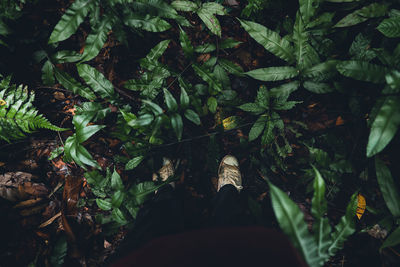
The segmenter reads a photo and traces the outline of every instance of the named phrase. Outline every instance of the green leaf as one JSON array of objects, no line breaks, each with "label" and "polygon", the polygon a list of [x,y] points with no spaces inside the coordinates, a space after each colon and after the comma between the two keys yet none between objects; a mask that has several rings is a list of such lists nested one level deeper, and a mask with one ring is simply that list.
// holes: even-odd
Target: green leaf
[{"label": "green leaf", "polygon": [[317,10],[321,0],[299,0],[299,10],[301,14],[303,20],[306,25],[315,14],[316,10]]},{"label": "green leaf", "polygon": [[242,43],[241,41],[238,41],[232,38],[226,38],[228,39],[224,39],[219,45],[220,49],[227,49],[234,48]]},{"label": "green leaf", "polygon": [[267,116],[263,115],[259,117],[250,130],[249,135],[249,140],[250,142],[258,138],[263,131],[266,125],[267,120]]},{"label": "green leaf", "polygon": [[56,267],[62,267],[64,264],[64,260],[67,254],[67,248],[68,248],[66,236],[63,233],[57,240],[54,245],[52,251],[50,258],[50,265]]},{"label": "green leaf", "polygon": [[73,51],[66,50],[62,50],[57,52],[53,55],[52,56],[52,60],[56,63],[60,63],[58,64],[65,63],[71,63],[79,61],[81,59],[82,55],[77,52]]},{"label": "green leaf", "polygon": [[143,161],[144,157],[145,156],[139,156],[137,157],[136,157],[130,160],[129,161],[125,166],[125,170],[133,170],[135,168]]},{"label": "green leaf", "polygon": [[374,64],[362,61],[351,60],[349,61],[343,61],[337,64],[337,70],[343,75],[357,80],[375,83],[385,83],[385,76],[389,71],[387,68]]},{"label": "green leaf", "polygon": [[267,110],[266,109],[266,108],[261,106],[256,103],[247,103],[242,105],[241,105],[238,107],[244,111],[249,112],[251,112],[257,114],[261,113]]},{"label": "green leaf", "polygon": [[304,216],[302,212],[296,204],[282,191],[271,183],[269,183],[272,205],[276,217],[282,231],[286,234],[293,244],[300,252],[309,266],[318,266],[319,260],[317,252],[317,245],[313,237],[309,232],[307,228],[307,225],[304,220]]},{"label": "green leaf", "polygon": [[210,14],[225,15],[226,13],[225,7],[220,4],[215,2],[207,2],[202,4],[201,9],[203,9],[210,13]]},{"label": "green leaf", "polygon": [[111,200],[109,199],[104,199],[96,198],[96,203],[100,209],[107,211],[112,209],[112,207]]},{"label": "green leaf", "polygon": [[203,54],[205,53],[209,53],[215,51],[217,48],[215,44],[210,43],[206,43],[203,45],[199,45],[194,48],[194,51],[197,53]]},{"label": "green leaf", "polygon": [[56,78],[61,85],[66,89],[72,91],[72,92],[81,96],[89,100],[93,100],[96,99],[96,95],[87,87],[85,87],[74,79],[65,72],[62,71],[57,68],[55,68],[55,74]]},{"label": "green leaf", "polygon": [[207,101],[207,105],[210,111],[210,112],[215,113],[217,108],[218,102],[217,104],[217,99],[214,97],[209,97]]},{"label": "green leaf", "polygon": [[396,70],[393,70],[391,73],[387,74],[385,78],[386,78],[386,82],[394,92],[399,92],[400,90],[400,72]]},{"label": "green leaf", "polygon": [[[301,69],[307,68],[319,62],[319,58],[316,52],[309,43],[309,33],[306,31],[304,23],[299,13],[297,13],[296,17],[296,21],[293,30],[293,39],[295,46],[295,50],[297,66]],[[310,1],[312,0],[307,0]]]},{"label": "green leaf", "polygon": [[339,21],[334,27],[347,27],[356,25],[365,21],[369,18],[371,18],[380,17],[385,15],[387,11],[387,6],[383,4],[375,3],[374,3],[359,9],[348,15]]},{"label": "green leaf", "polygon": [[304,82],[303,87],[311,92],[318,94],[320,94],[329,93],[334,91],[334,88],[328,84],[326,83],[322,83],[309,81],[305,81],[307,82]]},{"label": "green leaf", "polygon": [[218,59],[218,64],[222,67],[228,72],[235,75],[239,76],[243,76],[243,72],[244,72],[242,68],[234,63],[225,59]]},{"label": "green leaf", "polygon": [[115,99],[116,97],[114,90],[114,87],[112,83],[104,77],[104,75],[94,68],[86,64],[81,64],[77,66],[78,72],[79,74],[83,79],[93,90],[95,92],[101,96],[102,98]]},{"label": "green leaf", "polygon": [[190,109],[186,109],[188,110],[185,110],[184,115],[187,119],[191,121],[197,125],[200,125],[201,123],[199,116],[196,112]]},{"label": "green leaf", "polygon": [[76,0],[67,10],[55,27],[49,39],[49,43],[54,43],[62,41],[67,39],[76,32],[79,26],[84,20],[90,10],[97,4],[96,1],[90,0]]},{"label": "green leaf", "polygon": [[111,203],[114,208],[119,208],[121,205],[125,197],[125,193],[123,191],[119,190],[117,192],[116,190],[112,196]]},{"label": "green leaf", "polygon": [[65,143],[64,147],[65,159],[68,161],[72,160],[77,164],[86,170],[86,166],[84,165],[87,165],[100,169],[100,167],[97,162],[92,157],[88,151],[77,141],[76,134],[72,136],[68,137]]},{"label": "green leaf", "polygon": [[146,55],[145,60],[150,62],[157,61],[163,54],[168,47],[170,40],[164,40],[159,43],[154,47],[150,50],[150,52]]},{"label": "green leaf", "polygon": [[384,20],[378,25],[377,29],[383,34],[387,37],[391,38],[395,38],[400,37],[400,17],[392,17],[394,18],[389,18]]},{"label": "green leaf", "polygon": [[220,81],[224,89],[229,90],[230,88],[230,80],[228,75],[224,69],[221,66],[217,65],[214,68],[213,74],[216,79]]},{"label": "green leaf", "polygon": [[92,27],[92,31],[88,36],[86,40],[85,47],[82,57],[81,62],[89,61],[90,60],[97,56],[100,51],[104,45],[107,39],[108,33],[111,30],[113,21],[110,17],[106,16],[107,17],[102,18],[97,24]]},{"label": "green leaf", "polygon": [[114,167],[114,170],[111,176],[111,188],[114,190],[123,190],[124,188],[124,186],[121,178],[118,172],[117,172]]},{"label": "green leaf", "polygon": [[250,71],[245,73],[247,75],[255,79],[263,81],[278,81],[292,78],[297,77],[299,73],[297,69],[293,67],[290,67],[286,66],[284,67],[276,67],[262,68]]},{"label": "green leaf", "polygon": [[367,147],[367,157],[371,157],[383,150],[389,143],[392,140],[396,133],[400,124],[400,101],[399,97],[386,97],[382,105],[379,110],[375,119],[372,124]]},{"label": "green leaf", "polygon": [[118,208],[114,208],[112,211],[111,215],[114,220],[118,223],[122,225],[124,225],[128,223],[128,222],[121,210]]},{"label": "green leaf", "polygon": [[181,107],[182,109],[186,109],[189,105],[190,102],[189,97],[186,91],[183,86],[179,87],[181,88],[180,101]]},{"label": "green leaf", "polygon": [[223,89],[221,83],[216,79],[214,75],[205,68],[202,67],[196,64],[193,64],[192,66],[198,76],[202,78],[203,80],[209,84],[209,86],[219,92],[221,92]]},{"label": "green leaf", "polygon": [[170,116],[170,118],[172,127],[179,141],[180,141],[182,137],[183,127],[183,123],[181,115],[175,113]]},{"label": "green leaf", "polygon": [[400,226],[392,232],[385,240],[380,249],[382,249],[388,247],[393,247],[399,244],[400,242]]},{"label": "green leaf", "polygon": [[347,238],[355,232],[355,223],[354,218],[356,213],[357,203],[357,192],[351,198],[346,210],[346,213],[335,227],[335,231],[331,235],[331,244],[328,249],[329,256],[334,256],[339,250],[343,248],[343,245]]},{"label": "green leaf", "polygon": [[215,13],[211,12],[210,11],[210,10],[206,8],[205,9],[203,4],[203,7],[198,10],[197,13],[197,14],[204,23],[209,30],[214,34],[220,37],[221,37],[221,27],[219,22],[217,18],[213,15]]},{"label": "green leaf", "polygon": [[317,81],[324,80],[326,79],[319,79],[321,77],[326,77],[336,73],[336,66],[339,62],[336,60],[329,60],[322,63],[313,66],[307,69],[302,72],[302,76],[308,78],[317,79],[319,80]]},{"label": "green leaf", "polygon": [[161,107],[153,102],[152,102],[148,100],[142,100],[143,103],[150,107],[151,110],[155,116],[157,116],[163,114],[163,111]]},{"label": "green leaf", "polygon": [[314,194],[312,200],[312,204],[311,213],[315,220],[313,224],[313,230],[315,239],[317,243],[318,249],[318,254],[321,261],[321,266],[328,258],[329,260],[328,249],[331,244],[330,235],[331,231],[331,227],[327,217],[325,217],[327,212],[327,202],[325,196],[325,183],[321,175],[317,169],[313,166],[315,174],[314,185]]},{"label": "green leaf", "polygon": [[394,217],[400,217],[400,195],[396,185],[389,169],[380,159],[376,157],[375,160],[375,166],[377,179],[380,190],[385,201],[387,207]]},{"label": "green leaf", "polygon": [[171,26],[168,22],[164,20],[159,17],[155,17],[148,14],[144,16],[144,15],[139,14],[129,12],[131,13],[126,13],[125,17],[124,18],[124,23],[129,27],[142,29],[151,32],[162,32],[167,30],[171,28]]},{"label": "green leaf", "polygon": [[55,83],[54,74],[54,67],[52,63],[48,60],[44,63],[44,64],[42,68],[42,80],[44,85],[52,85]]},{"label": "green leaf", "polygon": [[182,49],[184,53],[185,57],[190,58],[193,56],[194,52],[194,48],[191,43],[188,36],[185,31],[184,32],[182,28],[180,28],[180,34],[179,38]]},{"label": "green leaf", "polygon": [[145,182],[133,185],[129,191],[129,193],[134,199],[135,204],[138,206],[143,204],[148,196],[156,190],[165,185],[165,183],[160,184],[155,186],[154,182],[146,181]]},{"label": "green leaf", "polygon": [[263,134],[261,138],[261,144],[264,145],[270,145],[274,140],[275,136],[273,132],[274,127],[274,123],[271,121],[271,117],[269,116],[267,116],[267,120],[265,129]]},{"label": "green leaf", "polygon": [[171,6],[175,9],[179,11],[185,11],[187,12],[196,11],[198,8],[197,4],[191,1],[180,0],[176,0],[171,3]]},{"label": "green leaf", "polygon": [[164,95],[164,99],[169,111],[172,112],[173,112],[177,111],[178,107],[178,105],[174,97],[173,96],[168,90],[168,89],[163,88]]},{"label": "green leaf", "polygon": [[133,118],[128,120],[125,118],[125,120],[127,120],[128,125],[134,128],[138,128],[146,126],[151,124],[154,119],[154,116],[151,114],[144,114],[137,118]]},{"label": "green leaf", "polygon": [[288,40],[279,36],[279,34],[267,28],[260,24],[248,21],[243,20],[239,20],[242,26],[249,34],[253,38],[267,50],[276,56],[286,61],[291,64],[295,61],[293,48]]}]

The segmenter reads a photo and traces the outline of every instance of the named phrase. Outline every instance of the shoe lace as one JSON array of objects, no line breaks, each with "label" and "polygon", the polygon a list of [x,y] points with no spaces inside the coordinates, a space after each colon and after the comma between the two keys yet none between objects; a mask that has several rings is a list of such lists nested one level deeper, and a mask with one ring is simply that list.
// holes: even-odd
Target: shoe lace
[{"label": "shoe lace", "polygon": [[223,170],[223,174],[222,175],[223,179],[221,184],[221,188],[224,185],[228,184],[232,184],[233,185],[239,190],[240,190],[243,188],[240,184],[239,186],[240,180],[240,176],[241,176],[240,172],[236,167],[230,166],[225,166]]}]

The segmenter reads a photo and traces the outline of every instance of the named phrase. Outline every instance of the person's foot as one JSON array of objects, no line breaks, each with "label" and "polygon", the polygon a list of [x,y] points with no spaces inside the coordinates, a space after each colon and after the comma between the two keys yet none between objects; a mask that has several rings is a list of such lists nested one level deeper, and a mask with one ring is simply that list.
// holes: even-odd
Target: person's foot
[{"label": "person's foot", "polygon": [[157,173],[153,173],[153,178],[152,176],[153,181],[166,181],[169,177],[174,175],[174,167],[172,161],[168,158],[163,157],[163,165]]},{"label": "person's foot", "polygon": [[241,173],[239,169],[239,163],[237,159],[233,156],[231,155],[226,155],[221,161],[218,172],[218,187],[217,191],[219,191],[224,185],[231,184],[236,187],[239,192],[243,188],[242,185],[242,180]]}]

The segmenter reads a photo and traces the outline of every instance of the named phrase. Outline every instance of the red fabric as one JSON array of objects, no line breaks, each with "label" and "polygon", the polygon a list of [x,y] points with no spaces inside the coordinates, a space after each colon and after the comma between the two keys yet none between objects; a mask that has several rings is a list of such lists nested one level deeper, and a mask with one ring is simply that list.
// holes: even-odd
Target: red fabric
[{"label": "red fabric", "polygon": [[118,261],[112,266],[116,267],[121,266],[152,267],[169,266],[177,267],[181,266],[187,267],[191,266],[196,267],[223,266],[236,267],[234,266],[248,267],[255,266],[259,267],[266,266],[277,266],[281,267],[288,266],[292,267],[297,266],[307,266],[294,248],[283,234],[271,229],[259,227],[237,227],[235,228],[224,228],[200,230],[162,237],[151,241],[139,250],[133,252]]}]

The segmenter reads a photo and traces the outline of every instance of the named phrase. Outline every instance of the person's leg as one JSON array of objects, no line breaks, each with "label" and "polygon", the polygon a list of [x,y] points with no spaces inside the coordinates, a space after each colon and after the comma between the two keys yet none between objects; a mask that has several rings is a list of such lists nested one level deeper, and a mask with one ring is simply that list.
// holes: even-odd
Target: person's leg
[{"label": "person's leg", "polygon": [[236,226],[240,225],[241,218],[241,209],[239,193],[242,188],[242,183],[241,174],[239,168],[239,164],[236,158],[230,155],[226,155],[221,161],[218,173],[219,178],[218,181],[218,191],[214,201],[214,208],[212,214],[211,222],[213,226]]}]

